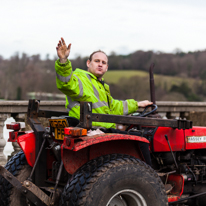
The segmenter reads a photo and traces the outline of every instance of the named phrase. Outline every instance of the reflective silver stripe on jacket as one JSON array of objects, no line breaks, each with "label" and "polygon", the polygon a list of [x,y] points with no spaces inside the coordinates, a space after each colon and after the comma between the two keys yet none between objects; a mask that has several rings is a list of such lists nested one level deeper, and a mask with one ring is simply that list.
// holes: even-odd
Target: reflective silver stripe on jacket
[{"label": "reflective silver stripe on jacket", "polygon": [[105,106],[108,106],[108,102],[102,101],[100,101],[99,97],[99,93],[95,86],[93,84],[91,78],[89,74],[86,74],[88,78],[91,82],[93,87],[93,90],[95,95],[98,100],[98,102],[94,103],[92,103],[92,108],[97,108]]},{"label": "reflective silver stripe on jacket", "polygon": [[80,93],[79,94],[76,98],[81,98],[83,95],[83,86],[81,81],[78,76],[77,77],[74,73],[74,75],[78,80]]},{"label": "reflective silver stripe on jacket", "polygon": [[92,103],[92,108],[98,108],[104,106],[108,106],[108,103],[104,101],[99,102],[101,101],[94,103]]},{"label": "reflective silver stripe on jacket", "polygon": [[128,104],[126,100],[121,102],[123,102],[123,115],[127,115],[128,113]]},{"label": "reflective silver stripe on jacket", "polygon": [[[69,105],[67,107],[67,111],[70,111],[73,107],[78,106],[80,106],[80,103],[77,101],[72,101],[72,99],[68,96],[67,95],[67,99],[69,103]],[[94,109],[104,106],[108,106],[108,103],[104,101],[100,102],[92,103],[92,108]]]},{"label": "reflective silver stripe on jacket", "polygon": [[[66,77],[62,76],[56,72],[56,75],[59,80],[65,83],[68,83],[66,82],[70,81],[72,74],[72,73],[68,76]],[[78,80],[80,93],[79,94],[76,98],[79,98],[83,96],[83,86],[81,81],[74,73],[74,75]]]},{"label": "reflective silver stripe on jacket", "polygon": [[94,93],[97,99],[99,100],[99,93],[95,86],[93,84],[91,78],[89,74],[86,74],[89,80],[91,81],[93,88]]},{"label": "reflective silver stripe on jacket", "polygon": [[[95,86],[93,84],[91,78],[89,74],[86,74],[91,83],[92,83],[93,89],[95,95],[98,100],[98,102],[94,103],[92,103],[92,108],[96,109],[97,108],[105,106],[108,106],[108,102],[102,101],[100,101],[99,97],[99,93]],[[72,101],[71,97],[67,96],[67,97],[69,104],[67,108],[68,112],[69,111],[74,107],[78,105],[79,107],[80,103],[77,101]],[[73,74],[78,80],[80,93],[79,94],[76,98],[81,98],[83,95],[83,86],[81,80],[74,74]],[[63,80],[61,79],[60,79],[61,81]]]},{"label": "reflective silver stripe on jacket", "polygon": [[[73,107],[78,106],[80,106],[80,102],[76,101],[73,101],[70,96],[67,96],[67,98],[69,105],[67,106],[67,110],[70,111]],[[80,91],[78,96],[75,98],[81,98],[83,95],[83,86],[81,81],[74,73],[73,75],[78,79],[79,87],[79,91]]]},{"label": "reflective silver stripe on jacket", "polygon": [[69,76],[63,77],[65,76],[62,76],[56,72],[56,75],[59,80],[65,83],[68,83],[66,82],[70,81],[72,74],[72,72]]},{"label": "reflective silver stripe on jacket", "polygon": [[80,106],[80,103],[77,101],[72,101],[71,97],[69,96],[67,96],[67,101],[68,99],[69,105],[67,107],[67,111],[70,111],[73,107],[78,106]]}]

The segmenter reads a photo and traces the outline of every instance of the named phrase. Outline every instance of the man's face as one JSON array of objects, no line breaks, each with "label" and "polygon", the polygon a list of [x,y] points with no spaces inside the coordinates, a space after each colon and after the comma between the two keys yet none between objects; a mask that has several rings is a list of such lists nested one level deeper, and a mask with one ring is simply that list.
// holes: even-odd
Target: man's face
[{"label": "man's face", "polygon": [[100,52],[95,53],[92,57],[92,60],[87,60],[87,65],[89,73],[90,72],[94,75],[100,80],[101,80],[105,72],[107,71],[108,67],[108,61],[107,57],[104,53]]}]

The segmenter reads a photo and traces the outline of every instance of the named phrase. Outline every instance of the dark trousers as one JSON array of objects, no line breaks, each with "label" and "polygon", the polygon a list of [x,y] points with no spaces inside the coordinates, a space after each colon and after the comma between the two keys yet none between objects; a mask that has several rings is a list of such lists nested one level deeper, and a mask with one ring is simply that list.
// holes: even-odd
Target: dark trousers
[{"label": "dark trousers", "polygon": [[[140,140],[138,143],[141,151],[147,164],[151,166],[152,166],[151,161],[150,153],[149,148],[149,144],[144,142],[140,142]],[[111,128],[107,129],[105,128],[100,130],[104,131],[102,132],[109,133],[115,133],[124,134],[128,134],[128,132],[126,131],[122,131],[117,129]],[[142,135],[142,133],[140,132],[130,132],[129,135],[143,136]]]}]

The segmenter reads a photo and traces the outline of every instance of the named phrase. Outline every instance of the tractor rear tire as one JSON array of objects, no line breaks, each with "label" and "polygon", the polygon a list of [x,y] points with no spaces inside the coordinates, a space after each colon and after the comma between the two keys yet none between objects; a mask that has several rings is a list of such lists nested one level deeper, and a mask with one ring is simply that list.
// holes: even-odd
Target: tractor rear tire
[{"label": "tractor rear tire", "polygon": [[68,182],[63,191],[60,202],[60,206],[112,206],[116,205],[121,206],[167,206],[168,204],[167,196],[162,182],[156,172],[149,166],[143,162],[131,156],[118,154],[114,154],[110,155],[102,156],[88,162],[79,169]]},{"label": "tractor rear tire", "polygon": [[[6,180],[1,176],[0,177],[0,205],[3,206],[28,206],[25,196],[21,195],[21,193],[15,188]],[[31,172],[31,168],[28,164],[27,162],[24,154],[23,151],[21,151],[19,152],[9,160],[5,166],[6,169],[13,174],[16,178],[22,182],[28,178]]]}]

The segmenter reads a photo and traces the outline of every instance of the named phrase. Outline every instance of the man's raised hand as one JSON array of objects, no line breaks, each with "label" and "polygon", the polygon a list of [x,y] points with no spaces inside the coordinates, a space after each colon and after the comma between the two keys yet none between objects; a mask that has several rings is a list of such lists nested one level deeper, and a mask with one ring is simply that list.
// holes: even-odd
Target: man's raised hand
[{"label": "man's raised hand", "polygon": [[68,46],[68,48],[63,38],[61,38],[61,41],[60,39],[56,48],[58,57],[59,57],[61,63],[66,63],[67,59],[68,55],[69,57],[71,46],[71,42]]}]

